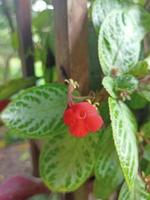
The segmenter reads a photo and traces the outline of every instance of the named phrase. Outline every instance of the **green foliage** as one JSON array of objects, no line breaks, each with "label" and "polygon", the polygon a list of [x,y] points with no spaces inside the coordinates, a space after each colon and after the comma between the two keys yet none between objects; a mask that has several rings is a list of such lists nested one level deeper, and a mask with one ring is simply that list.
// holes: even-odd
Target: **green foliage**
[{"label": "green foliage", "polygon": [[[36,84],[36,78],[22,79],[14,80],[4,85],[0,86],[0,100],[10,98],[12,101],[3,112],[1,117],[6,126],[11,130],[9,134],[25,138],[34,138],[41,139],[46,137],[47,142],[42,151],[40,157],[40,173],[44,182],[52,192],[70,192],[76,190],[92,176],[95,176],[94,187],[94,195],[99,199],[108,199],[113,192],[120,191],[119,200],[146,200],[150,199],[150,195],[145,190],[146,186],[142,179],[138,176],[140,170],[150,175],[150,147],[149,143],[150,135],[150,125],[147,115],[144,117],[143,121],[139,123],[139,135],[137,134],[137,128],[136,119],[128,107],[132,109],[137,109],[134,113],[139,113],[138,109],[144,108],[144,110],[149,109],[150,95],[150,84],[149,80],[150,70],[150,56],[145,58],[143,40],[145,36],[150,30],[150,15],[144,8],[145,0],[91,0],[92,8],[92,19],[89,19],[88,30],[89,72],[89,88],[97,91],[95,100],[100,102],[99,110],[104,122],[103,130],[85,137],[86,138],[74,138],[68,131],[63,122],[63,114],[68,102],[67,98],[68,94],[65,86],[57,83],[48,84],[41,86],[37,86],[18,92],[21,90]],[[40,77],[44,75],[45,81],[53,82],[54,78],[50,76],[54,71],[47,61],[47,59],[53,60],[51,65],[54,65],[55,51],[54,45],[55,41],[54,29],[54,10],[47,9],[41,12],[33,12],[32,28],[34,45],[34,52],[37,69],[40,65],[41,69]],[[17,28],[9,38],[6,20],[0,17],[1,36],[0,43],[2,47],[0,53],[0,65],[3,60],[7,60],[7,56],[12,54],[12,48],[7,48],[12,38],[12,45],[15,50],[19,48]],[[33,199],[60,199],[61,195],[53,194],[49,197],[45,196],[33,197]],[[143,139],[141,143],[136,142],[140,137]],[[125,178],[125,182],[120,190],[119,190]],[[81,102],[80,98],[74,102]],[[105,90],[99,91],[103,86]],[[0,15],[2,11],[0,4]],[[49,0],[44,0],[49,4]],[[93,19],[93,25],[90,23]],[[103,71],[104,75],[100,72]]]},{"label": "green foliage", "polygon": [[104,101],[106,102],[102,102],[100,105],[99,110],[101,115],[104,120],[105,124],[110,124],[109,110],[108,101]]},{"label": "green foliage", "polygon": [[147,191],[146,193],[145,186],[145,185],[142,179],[138,176],[136,179],[135,186],[133,190],[129,191],[129,190],[126,183],[125,182],[121,189],[119,197],[119,200],[148,200],[150,199],[150,195]]},{"label": "green foliage", "polygon": [[93,24],[94,24],[96,32],[99,33],[99,30],[102,23],[106,17],[109,12],[110,14],[110,10],[113,11],[113,10],[119,8],[117,9],[121,8],[121,0],[95,0],[93,4],[92,15]]},{"label": "green foliage", "polygon": [[122,0],[94,0],[92,8],[92,18],[95,29],[98,34],[100,29],[100,28],[104,20],[109,13],[116,9],[121,9],[121,8],[131,4],[132,3],[136,3],[142,5],[146,4],[145,3],[145,0],[124,0],[126,1]]},{"label": "green foliage", "polygon": [[7,99],[11,97],[11,96],[15,94],[21,90],[34,85],[36,80],[36,78],[32,77],[30,78],[24,78],[16,79],[9,81],[6,83],[2,85],[0,85],[0,100]]},{"label": "green foliage", "polygon": [[144,153],[143,158],[150,162],[150,144],[149,144],[145,146],[144,149]]},{"label": "green foliage", "polygon": [[8,127],[16,132],[19,136],[23,136],[29,138],[38,138],[43,136],[47,136],[53,134],[58,130],[63,128],[64,126],[62,122],[62,116],[67,104],[66,93],[66,89],[63,85],[55,84],[48,84],[50,85],[38,86],[40,87],[35,87],[28,89],[17,96],[14,100],[5,110],[2,114],[2,119]]},{"label": "green foliage", "polygon": [[150,101],[150,91],[144,90],[146,91],[143,90],[142,92],[141,90],[139,94],[144,97],[147,101]]},{"label": "green foliage", "polygon": [[121,75],[123,76],[118,76],[115,80],[115,89],[117,92],[121,92],[124,91],[130,93],[128,94],[132,93],[138,89],[138,83],[139,83],[137,79],[131,75]]},{"label": "green foliage", "polygon": [[51,195],[44,195],[46,194],[40,195],[36,195],[28,199],[29,200],[61,200],[62,198],[61,199],[61,194],[53,193],[49,194]]},{"label": "green foliage", "polygon": [[118,158],[116,153],[112,136],[112,131],[110,127],[108,128],[106,128],[102,133],[101,132],[102,136],[98,145],[98,157],[95,166],[95,170],[96,180],[94,184],[94,191],[95,195],[97,198],[108,199],[112,192],[114,192],[118,186],[122,183],[123,179],[122,172],[119,163]]},{"label": "green foliage", "polygon": [[150,121],[147,122],[143,125],[141,129],[142,135],[144,135],[145,138],[150,138]]},{"label": "green foliage", "polygon": [[134,92],[130,97],[131,97],[131,99],[127,101],[126,102],[128,106],[132,109],[136,110],[137,109],[142,109],[143,108],[147,105],[147,101],[141,96],[139,94]]},{"label": "green foliage", "polygon": [[45,183],[51,190],[59,192],[68,192],[76,190],[80,185],[82,185],[91,174],[93,170],[95,161],[95,157],[96,153],[95,148],[97,146],[98,138],[98,134],[90,135],[88,137],[81,139],[73,137],[66,131],[66,134],[60,131],[59,134],[56,134],[51,138],[41,154],[40,163],[40,170],[42,178]]},{"label": "green foliage", "polygon": [[141,41],[148,30],[150,21],[150,16],[145,10],[138,6],[132,6],[125,9],[123,9],[115,10],[108,15],[104,21],[101,27],[99,37],[99,57],[101,64],[103,72],[105,75],[116,74],[121,74],[127,72],[129,72],[139,59],[141,46]]},{"label": "green foliage", "polygon": [[141,79],[139,87],[139,91],[138,89],[139,92],[138,93],[148,101],[150,101],[150,88],[149,75],[146,76],[142,79]]},{"label": "green foliage", "polygon": [[115,145],[118,155],[121,166],[127,183],[130,189],[134,187],[135,179],[138,172],[138,152],[136,140],[135,136],[137,129],[135,119],[133,115],[126,105],[122,102],[121,101],[117,101],[111,98],[109,98],[109,103],[110,113],[112,124],[113,136]]},{"label": "green foliage", "polygon": [[115,92],[115,83],[113,78],[108,76],[105,76],[102,82],[103,85],[105,89],[106,89],[110,96],[114,97],[112,98],[117,98],[117,96]]},{"label": "green foliage", "polygon": [[26,200],[51,200],[50,197],[49,199],[47,195],[36,195]]},{"label": "green foliage", "polygon": [[47,53],[46,51],[47,49],[45,48],[50,48],[53,54],[55,53],[55,43],[54,26],[54,14],[53,10],[48,10],[48,9],[41,12],[37,13],[36,13],[34,17],[33,18],[33,27],[35,34],[37,34],[39,38],[38,42],[36,42],[41,44],[42,48],[36,48],[36,53],[37,59],[40,59],[41,61],[41,55],[43,60],[46,53]]},{"label": "green foliage", "polygon": [[133,2],[141,5],[145,5],[146,0],[133,0]]},{"label": "green foliage", "polygon": [[120,92],[126,92],[128,95],[131,94],[138,89],[138,85],[139,83],[137,79],[131,75],[126,74],[126,75],[119,76],[115,78],[109,77],[110,76],[105,76],[102,83],[104,87],[110,95],[111,96],[114,98],[120,97],[118,96],[122,93]]},{"label": "green foliage", "polygon": [[141,77],[140,78],[145,76],[149,74],[150,72],[150,56],[147,57],[147,58],[142,61],[140,61],[131,69],[130,74],[131,74],[137,77]]}]

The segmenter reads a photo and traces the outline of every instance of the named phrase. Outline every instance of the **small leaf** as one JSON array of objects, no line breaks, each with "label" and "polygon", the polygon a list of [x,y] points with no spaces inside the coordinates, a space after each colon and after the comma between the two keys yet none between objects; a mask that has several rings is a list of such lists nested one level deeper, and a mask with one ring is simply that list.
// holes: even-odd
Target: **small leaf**
[{"label": "small leaf", "polygon": [[149,76],[146,76],[143,80],[143,82],[141,79],[139,86],[138,94],[145,98],[149,103],[150,101],[150,89]]},{"label": "small leaf", "polygon": [[132,109],[140,109],[144,108],[147,104],[147,101],[141,96],[137,93],[133,93],[130,97],[131,97],[131,100],[126,101],[127,105]]},{"label": "small leaf", "polygon": [[146,90],[142,89],[138,94],[145,98],[146,100],[150,102],[150,90]]},{"label": "small leaf", "polygon": [[143,158],[150,162],[150,144],[149,144],[145,146],[144,147],[144,151]]},{"label": "small leaf", "polygon": [[150,56],[147,57],[147,58],[142,61],[140,61],[133,67],[129,73],[137,77],[141,77],[140,78],[149,74],[150,72]]},{"label": "small leaf", "polygon": [[24,89],[28,87],[33,86],[35,83],[36,79],[35,77],[32,77],[28,78],[23,78],[12,80],[8,82],[3,85],[0,85],[0,100],[7,99],[11,97],[12,95],[16,93],[22,89]]},{"label": "small leaf", "polygon": [[146,1],[144,0],[133,0],[133,2],[144,6]]},{"label": "small leaf", "polygon": [[95,147],[97,146],[98,138],[98,133],[90,135],[87,137],[79,139],[72,136],[68,133],[64,133],[60,132],[60,134],[55,136],[49,140],[48,144],[45,147],[41,155],[40,162],[40,170],[42,178],[45,183],[52,191],[57,192],[68,192],[76,190],[80,186],[82,185],[91,174],[94,167],[95,159]]},{"label": "small leaf", "polygon": [[62,120],[63,113],[67,105],[67,96],[66,87],[62,85],[56,84],[49,84],[47,85],[30,88],[21,93],[18,97],[15,98],[3,112],[1,117],[5,124],[13,131],[20,136],[31,138],[39,138],[43,136],[48,136],[60,129],[64,127]]},{"label": "small leaf", "polygon": [[127,183],[129,188],[133,188],[136,176],[138,172],[138,152],[135,134],[136,134],[137,130],[136,123],[135,119],[133,115],[126,105],[122,102],[121,101],[117,101],[111,98],[109,98],[109,103],[110,113],[112,124],[113,136],[115,145],[118,155],[120,163]]},{"label": "small leaf", "polygon": [[112,192],[114,192],[116,188],[120,185],[123,180],[122,172],[120,167],[114,144],[113,138],[112,135],[112,131],[110,127],[109,127],[102,132],[102,136],[98,145],[98,158],[95,165],[95,170],[96,180],[94,184],[94,193],[97,198],[108,199]]},{"label": "small leaf", "polygon": [[141,129],[142,135],[146,138],[150,138],[150,121],[147,122],[143,125]]},{"label": "small leaf", "polygon": [[130,94],[134,92],[134,91],[138,89],[138,83],[139,83],[138,81],[134,76],[126,74],[127,75],[118,76],[115,80],[115,84],[114,88],[115,86],[115,91],[119,92],[124,91],[128,92]]},{"label": "small leaf", "polygon": [[113,79],[113,78],[108,76],[104,77],[103,81],[102,83],[104,87],[110,95],[111,96],[114,98],[118,98],[117,97],[120,93],[121,92],[128,92],[126,93],[131,94],[138,89],[138,85],[139,83],[137,79],[133,76],[128,74],[124,74],[126,75],[122,75],[117,77]]},{"label": "small leaf", "polygon": [[129,190],[126,183],[125,182],[121,189],[119,196],[119,200],[148,200],[150,199],[150,195],[145,189],[145,184],[141,178],[139,177],[137,177],[136,180],[134,189],[130,191]]},{"label": "small leaf", "polygon": [[105,75],[116,74],[122,74],[128,72],[133,68],[139,59],[141,46],[141,41],[145,35],[150,29],[149,25],[150,21],[150,15],[141,7],[136,5],[136,6],[127,7],[123,9],[115,10],[109,14],[104,21],[100,29],[98,49],[99,49],[99,57],[103,72]]},{"label": "small leaf", "polygon": [[106,78],[105,76],[102,82],[102,83],[104,87],[110,95],[111,96],[114,98],[117,98],[117,96],[115,92],[115,84],[114,79],[108,76],[106,76]]}]

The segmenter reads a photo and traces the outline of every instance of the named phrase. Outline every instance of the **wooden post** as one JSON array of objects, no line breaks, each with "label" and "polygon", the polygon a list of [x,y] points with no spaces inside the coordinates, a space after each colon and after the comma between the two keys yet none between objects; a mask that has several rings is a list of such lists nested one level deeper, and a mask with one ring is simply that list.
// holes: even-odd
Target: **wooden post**
[{"label": "wooden post", "polygon": [[16,15],[18,28],[18,32],[20,41],[20,53],[22,65],[23,75],[27,77],[28,76],[34,76],[34,65],[33,44],[32,40],[31,23],[31,7],[30,3],[31,4],[30,0],[15,0],[16,10]]},{"label": "wooden post", "polygon": [[58,69],[61,81],[65,79],[66,78],[72,78],[77,81],[80,85],[80,90],[82,94],[87,94],[88,90],[88,54],[88,41],[87,43],[88,38],[87,15],[87,0],[54,0],[55,17],[56,43],[56,62]]},{"label": "wooden post", "polygon": [[[19,49],[22,66],[22,69],[24,77],[34,76],[34,51],[32,38],[31,23],[31,4],[30,0],[15,0],[16,12],[17,23],[20,46],[20,49]],[[38,177],[39,175],[39,150],[37,145],[35,141],[34,140],[30,140],[31,153],[33,166],[33,175]]]},{"label": "wooden post", "polygon": [[[88,75],[89,72],[88,67],[88,40],[87,5],[87,0],[53,0],[54,9],[55,13],[55,19],[56,41],[56,62],[59,74],[59,80],[62,81],[65,79],[71,78],[77,81],[80,85],[80,92],[87,95],[89,86]],[[70,193],[66,195],[66,199],[71,200],[87,200],[88,198],[87,185],[85,184],[74,193]]]},{"label": "wooden post", "polygon": [[68,21],[67,4],[67,0],[55,0],[53,1],[55,12],[55,25],[56,43],[56,64],[58,69],[59,79],[60,81],[64,81],[64,79],[66,79],[70,78],[70,68],[69,53],[69,49],[68,30]]}]

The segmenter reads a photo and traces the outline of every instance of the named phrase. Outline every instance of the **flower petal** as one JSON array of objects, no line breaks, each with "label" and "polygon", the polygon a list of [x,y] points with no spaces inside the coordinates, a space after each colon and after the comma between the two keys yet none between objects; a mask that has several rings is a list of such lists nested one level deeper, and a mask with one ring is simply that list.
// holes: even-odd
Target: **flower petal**
[{"label": "flower petal", "polygon": [[73,126],[70,126],[70,129],[69,129],[72,135],[76,136],[77,137],[83,137],[87,135],[89,131],[88,130],[86,127],[86,126],[83,120],[76,120],[76,121]]},{"label": "flower petal", "polygon": [[64,117],[63,120],[64,118],[64,123],[69,126],[73,125],[75,119],[75,115],[72,109],[70,108],[68,109],[66,109],[64,113]]},{"label": "flower petal", "polygon": [[85,121],[85,125],[86,123],[88,130],[89,128],[89,131],[95,132],[99,130],[102,126],[104,122],[103,121],[102,117],[97,114],[98,115],[88,116],[88,117]]}]

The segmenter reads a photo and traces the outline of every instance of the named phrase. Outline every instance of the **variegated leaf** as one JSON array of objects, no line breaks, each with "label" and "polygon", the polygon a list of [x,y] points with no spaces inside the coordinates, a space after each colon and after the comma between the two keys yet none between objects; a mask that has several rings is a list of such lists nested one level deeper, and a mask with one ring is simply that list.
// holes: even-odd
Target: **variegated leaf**
[{"label": "variegated leaf", "polygon": [[116,74],[122,74],[127,72],[132,69],[139,59],[141,46],[141,41],[144,37],[146,33],[150,30],[149,26],[150,20],[150,15],[141,7],[136,5],[134,6],[128,6],[121,9],[115,10],[108,15],[104,21],[101,27],[99,37],[99,57],[103,72],[105,75]]},{"label": "variegated leaf", "polygon": [[91,174],[93,170],[95,161],[95,147],[97,146],[98,138],[98,133],[90,135],[84,138],[76,138],[70,135],[70,133],[65,133],[60,132],[60,134],[55,136],[51,138],[41,154],[40,163],[40,168],[41,176],[46,185],[53,191],[60,192],[68,192],[76,190],[80,185],[82,185]]},{"label": "variegated leaf", "polygon": [[14,132],[20,136],[31,138],[39,138],[43,136],[48,136],[55,133],[56,135],[57,130],[61,129],[63,130],[64,125],[62,119],[64,111],[67,105],[66,87],[62,85],[58,84],[49,84],[47,85],[35,87],[28,89],[23,92],[16,98],[12,101],[2,114],[2,119],[7,126]]},{"label": "variegated leaf", "polygon": [[114,192],[117,187],[122,183],[123,179],[123,177],[121,169],[115,148],[113,139],[112,135],[112,131],[111,127],[109,127],[105,129],[104,130],[101,134],[102,134],[102,136],[98,145],[98,158],[96,162],[95,169],[96,180],[94,186],[94,191],[95,195],[97,198],[108,199],[112,192]]},{"label": "variegated leaf", "polygon": [[119,199],[117,200],[150,200],[150,192],[149,194],[146,190],[146,188],[145,184],[142,179],[138,176],[136,179],[135,186],[133,190],[129,190],[126,183],[124,183],[120,192]]},{"label": "variegated leaf", "polygon": [[136,176],[138,172],[138,152],[136,138],[135,133],[136,135],[137,128],[135,119],[133,115],[126,105],[123,102],[115,100],[111,98],[109,98],[109,103],[110,113],[112,124],[113,136],[115,145],[118,155],[121,166],[127,183],[129,188],[133,188],[135,181]]}]

